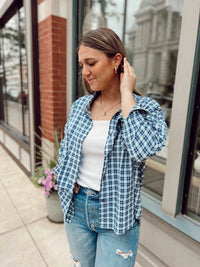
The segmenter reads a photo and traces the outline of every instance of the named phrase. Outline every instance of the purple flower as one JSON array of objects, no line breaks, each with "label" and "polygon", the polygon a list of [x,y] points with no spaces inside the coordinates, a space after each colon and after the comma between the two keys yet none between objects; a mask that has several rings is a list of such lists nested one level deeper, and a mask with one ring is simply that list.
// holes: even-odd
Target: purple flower
[{"label": "purple flower", "polygon": [[49,182],[46,182],[45,186],[47,191],[50,191],[51,189]]},{"label": "purple flower", "polygon": [[38,184],[43,184],[43,183],[45,179],[44,175],[43,177],[42,177],[38,180]]},{"label": "purple flower", "polygon": [[46,191],[45,190],[45,194],[48,196],[50,196],[50,192]]},{"label": "purple flower", "polygon": [[55,183],[54,188],[55,189],[53,190],[58,191],[57,185]]},{"label": "purple flower", "polygon": [[46,178],[47,181],[51,181],[52,179],[52,173],[51,172],[49,173],[48,174]]},{"label": "purple flower", "polygon": [[57,191],[58,190],[57,185],[57,176],[53,174],[53,170],[48,168],[49,169],[44,170],[44,176],[42,176],[42,177],[38,179],[38,184],[42,186],[42,189],[43,193],[47,195],[48,197],[53,191]]},{"label": "purple flower", "polygon": [[54,182],[50,181],[49,184],[50,188],[53,188],[55,184]]},{"label": "purple flower", "polygon": [[49,168],[45,170],[44,173],[47,174],[51,171],[50,170]]}]

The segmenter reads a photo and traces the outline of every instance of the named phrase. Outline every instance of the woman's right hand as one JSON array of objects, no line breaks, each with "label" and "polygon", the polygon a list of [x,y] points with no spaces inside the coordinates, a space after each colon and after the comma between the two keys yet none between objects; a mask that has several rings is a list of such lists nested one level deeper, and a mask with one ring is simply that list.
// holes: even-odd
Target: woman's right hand
[{"label": "woman's right hand", "polygon": [[136,80],[136,76],[133,67],[131,66],[126,58],[124,58],[124,73],[121,73],[120,76],[120,90],[121,94],[122,94],[127,91],[132,93],[134,91]]}]

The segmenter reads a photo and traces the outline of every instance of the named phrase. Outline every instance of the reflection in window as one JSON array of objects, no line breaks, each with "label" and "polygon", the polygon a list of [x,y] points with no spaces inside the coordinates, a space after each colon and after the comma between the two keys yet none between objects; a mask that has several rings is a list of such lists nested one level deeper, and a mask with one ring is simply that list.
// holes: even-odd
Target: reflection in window
[{"label": "reflection in window", "polygon": [[200,221],[200,119],[199,119],[197,135],[196,136],[196,142],[194,160],[193,165],[193,169],[190,183],[189,196],[188,201],[187,214],[196,219]]},{"label": "reflection in window", "polygon": [[3,120],[5,123],[21,133],[24,137],[29,135],[28,107],[28,94],[27,71],[26,51],[25,44],[25,32],[24,11],[23,7],[16,12],[13,16],[5,25],[1,32],[1,65],[3,82],[1,84],[1,89],[3,92],[3,102],[4,110],[3,115]]},{"label": "reflection in window", "polygon": [[[137,78],[136,87],[142,94],[153,98],[158,101],[162,108],[165,119],[169,127],[165,146],[162,151],[152,158],[148,160],[144,180],[144,189],[159,198],[162,197],[165,169],[165,165],[167,157],[167,150],[170,128],[171,112],[173,97],[175,77],[177,58],[179,46],[179,38],[181,25],[182,15],[183,0],[166,0],[162,1],[158,0],[108,0],[110,1],[99,0],[91,1],[87,0],[82,6],[79,24],[79,35],[85,34],[85,29],[90,30],[104,25],[114,30],[119,36],[124,43],[130,63],[134,66]],[[83,94],[82,87],[80,81],[77,98]],[[92,12],[98,14],[98,20],[94,23],[92,16]],[[82,1],[79,1],[80,7]]]}]

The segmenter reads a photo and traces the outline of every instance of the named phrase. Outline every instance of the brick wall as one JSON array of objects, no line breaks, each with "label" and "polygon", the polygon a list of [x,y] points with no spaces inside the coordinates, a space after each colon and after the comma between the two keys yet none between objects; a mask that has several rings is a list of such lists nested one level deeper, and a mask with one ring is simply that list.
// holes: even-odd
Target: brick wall
[{"label": "brick wall", "polygon": [[39,23],[39,49],[40,71],[40,83],[41,105],[41,125],[50,141],[53,141],[52,133],[54,129],[59,128],[63,128],[66,121],[66,19],[52,15]]}]

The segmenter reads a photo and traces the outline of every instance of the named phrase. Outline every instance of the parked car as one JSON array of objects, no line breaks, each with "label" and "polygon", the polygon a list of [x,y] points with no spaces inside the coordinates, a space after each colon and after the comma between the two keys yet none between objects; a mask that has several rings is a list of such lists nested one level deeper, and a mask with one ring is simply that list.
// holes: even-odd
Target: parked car
[{"label": "parked car", "polygon": [[23,93],[23,97],[20,90],[16,89],[9,89],[6,94],[6,97],[7,99],[12,101],[21,103],[23,100],[23,104],[26,105],[27,103],[27,98],[28,96],[27,91],[26,93],[24,89]]},{"label": "parked car", "polygon": [[19,98],[20,92],[18,89],[9,89],[6,94],[6,98],[9,100],[13,101],[18,102]]}]

